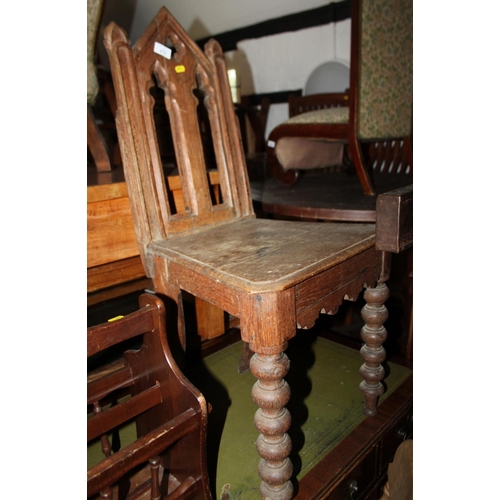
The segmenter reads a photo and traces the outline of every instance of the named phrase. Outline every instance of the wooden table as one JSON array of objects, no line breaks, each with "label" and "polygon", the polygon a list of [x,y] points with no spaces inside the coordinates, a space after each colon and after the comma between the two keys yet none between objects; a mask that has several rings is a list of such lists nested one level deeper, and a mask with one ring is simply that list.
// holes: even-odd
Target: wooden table
[{"label": "wooden table", "polygon": [[[252,197],[257,209],[272,215],[315,220],[345,221],[356,222],[375,222],[376,196],[368,196],[364,194],[358,179],[355,175],[349,175],[342,173],[326,173],[317,174],[310,172],[305,174],[294,186],[287,187],[274,178],[251,182]],[[382,174],[373,175],[373,181],[377,194],[385,193],[412,184],[413,180],[412,175],[402,174]]]}]

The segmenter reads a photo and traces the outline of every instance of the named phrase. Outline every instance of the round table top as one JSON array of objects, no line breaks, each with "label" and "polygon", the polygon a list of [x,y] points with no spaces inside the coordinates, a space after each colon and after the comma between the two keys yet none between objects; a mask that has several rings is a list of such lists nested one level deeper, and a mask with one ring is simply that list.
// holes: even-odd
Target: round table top
[{"label": "round table top", "polygon": [[[294,186],[287,187],[274,178],[251,182],[252,199],[263,212],[277,215],[307,219],[338,221],[365,222],[376,222],[376,196],[369,196],[364,194],[360,183],[356,175],[350,175],[343,173],[311,173],[307,172],[301,177]],[[373,174],[372,178],[375,190],[379,194],[410,185],[414,182],[411,174]]]}]

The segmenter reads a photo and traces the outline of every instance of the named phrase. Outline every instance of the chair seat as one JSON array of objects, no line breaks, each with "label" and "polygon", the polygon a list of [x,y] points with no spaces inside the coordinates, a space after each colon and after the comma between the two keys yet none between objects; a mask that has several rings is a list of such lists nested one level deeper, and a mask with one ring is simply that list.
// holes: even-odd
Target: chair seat
[{"label": "chair seat", "polygon": [[343,158],[344,141],[332,140],[324,140],[316,138],[292,137],[283,137],[277,142],[276,149],[276,156],[282,167],[285,172],[292,169],[297,169],[308,170],[341,165]]},{"label": "chair seat", "polygon": [[[364,250],[374,246],[375,228],[373,224],[314,223],[306,222],[267,220],[248,218],[180,238],[167,240],[151,244],[149,248],[150,254],[163,257],[204,275],[213,280],[226,286],[242,289],[250,293],[274,292],[286,289],[358,254]],[[296,251],[300,246],[301,252]]]},{"label": "chair seat", "polygon": [[274,154],[284,172],[339,166],[343,164],[344,146],[347,141],[347,136],[343,139],[339,137],[331,139],[329,137],[332,127],[347,126],[349,115],[349,108],[345,106],[337,106],[305,112],[293,116],[274,129],[270,137],[270,143],[275,142]]}]

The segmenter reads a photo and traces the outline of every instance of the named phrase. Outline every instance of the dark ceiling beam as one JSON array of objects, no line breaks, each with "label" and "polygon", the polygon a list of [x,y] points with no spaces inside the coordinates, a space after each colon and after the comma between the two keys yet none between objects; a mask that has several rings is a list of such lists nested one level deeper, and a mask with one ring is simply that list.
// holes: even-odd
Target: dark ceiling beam
[{"label": "dark ceiling beam", "polygon": [[236,50],[238,41],[256,38],[313,27],[349,19],[351,15],[351,0],[346,0],[341,2],[332,2],[324,6],[266,21],[234,30],[197,40],[198,45],[202,48],[209,39],[214,38],[219,42],[224,52],[234,50]]}]

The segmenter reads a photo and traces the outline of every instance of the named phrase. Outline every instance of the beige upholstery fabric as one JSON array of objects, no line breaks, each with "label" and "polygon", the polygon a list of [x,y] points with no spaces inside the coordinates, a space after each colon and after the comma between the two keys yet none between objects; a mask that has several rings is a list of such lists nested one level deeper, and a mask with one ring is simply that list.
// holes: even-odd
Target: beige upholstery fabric
[{"label": "beige upholstery fabric", "polygon": [[87,0],[87,102],[93,104],[97,96],[99,87],[97,76],[97,72],[95,64],[95,47],[96,39],[102,7],[102,0]]},{"label": "beige upholstery fabric", "polygon": [[329,167],[342,164],[343,152],[344,146],[342,142],[311,138],[289,137],[283,137],[277,143],[275,153],[280,164],[285,171],[292,169],[310,170],[309,169]]},{"label": "beige upholstery fabric", "polygon": [[[293,137],[283,137],[277,141],[275,152],[278,160],[284,170],[296,169],[307,170],[334,166],[342,164],[343,152],[344,146],[342,142],[324,139]],[[287,124],[336,123],[347,123],[349,115],[349,107],[338,107],[336,108],[328,108],[299,114],[291,118],[283,123]]]},{"label": "beige upholstery fabric", "polygon": [[413,49],[412,38],[413,27],[412,18],[412,0],[361,0],[361,32],[359,69],[360,73],[359,92],[359,103],[358,138],[363,139],[402,137],[411,135],[412,109],[412,82],[413,78],[412,67],[413,63],[412,54]]},{"label": "beige upholstery fabric", "polygon": [[336,107],[334,108],[329,108],[302,113],[291,118],[284,122],[285,124],[293,123],[298,124],[309,123],[347,123],[349,116],[349,107]]}]

